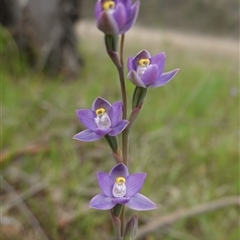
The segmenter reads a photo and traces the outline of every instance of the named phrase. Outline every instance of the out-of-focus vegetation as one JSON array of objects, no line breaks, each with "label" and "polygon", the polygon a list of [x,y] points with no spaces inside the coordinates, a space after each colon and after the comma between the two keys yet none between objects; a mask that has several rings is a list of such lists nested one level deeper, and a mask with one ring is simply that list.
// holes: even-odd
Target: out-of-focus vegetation
[{"label": "out-of-focus vegetation", "polygon": [[[1,80],[2,136],[1,173],[2,233],[3,239],[19,240],[68,239],[74,240],[111,239],[112,230],[109,211],[101,212],[88,208],[88,202],[99,190],[96,180],[96,172],[100,170],[108,172],[114,164],[110,149],[103,140],[92,143],[83,143],[72,140],[72,136],[83,128],[75,116],[75,110],[81,108],[89,108],[96,96],[101,96],[112,102],[120,99],[119,87],[117,73],[105,52],[102,34],[97,35],[89,30],[82,35],[80,47],[85,59],[85,67],[76,80],[71,82],[65,80],[63,76],[57,76],[53,79],[31,69],[24,64],[24,58],[20,56],[13,40],[5,29],[1,29]],[[227,52],[207,50],[198,46],[190,50],[187,45],[183,47],[176,45],[171,41],[154,41],[150,35],[146,44],[139,35],[129,38],[127,33],[125,55],[134,55],[143,48],[148,49],[152,55],[164,50],[167,56],[166,71],[180,66],[181,71],[169,84],[162,88],[149,90],[144,106],[130,136],[130,172],[141,171],[147,172],[147,179],[141,192],[158,204],[159,210],[139,213],[140,227],[154,217],[165,215],[182,208],[190,208],[209,201],[239,194],[238,112],[239,98],[237,79],[238,75],[238,55]],[[234,205],[215,211],[180,220],[172,226],[156,229],[141,240],[173,240],[236,240],[239,236],[239,209]],[[127,81],[128,93],[130,97],[134,87]],[[127,209],[127,217],[134,212]],[[149,34],[142,28],[142,35]]]}]

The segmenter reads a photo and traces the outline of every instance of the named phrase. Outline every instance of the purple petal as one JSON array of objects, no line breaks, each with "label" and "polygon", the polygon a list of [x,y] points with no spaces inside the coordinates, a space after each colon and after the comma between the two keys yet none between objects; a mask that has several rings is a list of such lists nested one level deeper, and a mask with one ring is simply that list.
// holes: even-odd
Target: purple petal
[{"label": "purple petal", "polygon": [[115,182],[115,180],[116,178],[121,176],[122,177],[126,178],[129,174],[128,169],[124,164],[120,163],[118,164],[112,168],[112,169],[109,174]]},{"label": "purple petal", "polygon": [[[116,5],[123,2],[125,0],[114,0],[114,1]],[[102,1],[104,0],[100,0]]]},{"label": "purple petal", "polygon": [[98,172],[97,177],[99,186],[105,196],[106,195],[108,197],[112,197],[112,189],[114,184],[114,180],[109,176],[110,175],[104,172]]},{"label": "purple petal", "polygon": [[112,14],[108,13],[107,11],[103,11],[97,20],[97,26],[100,30],[106,34],[114,35],[118,35],[119,34],[119,30],[116,22]]},{"label": "purple petal", "polygon": [[120,3],[118,4],[117,5],[115,9],[114,8],[113,16],[118,26],[118,29],[120,29],[126,24],[127,18],[126,10],[125,6],[121,3]]},{"label": "purple petal", "polygon": [[149,199],[143,195],[139,193],[137,193],[137,194],[133,196],[129,202],[125,204],[126,206],[134,210],[140,211],[151,210],[156,209],[157,208],[156,204]]},{"label": "purple petal", "polygon": [[123,5],[127,8],[129,8],[131,4],[131,0],[121,0],[118,2],[122,2]]},{"label": "purple petal", "polygon": [[140,3],[139,1],[135,2],[131,7],[131,11],[130,12],[127,8],[127,14],[128,18],[127,22],[121,30],[120,28],[120,34],[122,34],[128,31],[132,26],[135,22],[138,16],[139,11]]},{"label": "purple petal", "polygon": [[130,198],[129,197],[125,198],[127,197],[116,197],[118,198],[113,198],[112,201],[117,204],[117,203],[120,204],[125,204],[130,201]]},{"label": "purple petal", "polygon": [[117,204],[112,201],[112,198],[106,196],[102,194],[99,194],[92,198],[92,199],[89,204],[90,209],[91,208],[94,208],[100,210],[108,210],[112,208]]},{"label": "purple petal", "polygon": [[106,135],[107,134],[113,130],[110,128],[97,128],[94,132],[98,135],[102,137]]},{"label": "purple petal", "polygon": [[141,87],[146,88],[146,87],[142,80],[141,80],[136,72],[136,71],[133,70],[129,72],[127,76],[128,79],[135,85]]},{"label": "purple petal", "polygon": [[176,70],[172,70],[172,71],[161,74],[160,78],[158,79],[154,82],[148,85],[148,87],[153,88],[161,87],[162,86],[169,82],[177,73],[180,69],[174,69]]},{"label": "purple petal", "polygon": [[95,14],[95,18],[98,19],[100,15],[103,10],[102,9],[102,1],[101,0],[97,1],[97,3],[95,5],[95,10],[94,8]]},{"label": "purple petal", "polygon": [[110,110],[111,105],[108,101],[100,97],[99,97],[95,99],[92,105],[92,110],[95,112],[97,109],[102,108],[104,108],[108,113],[109,108]]},{"label": "purple petal", "polygon": [[128,120],[122,120],[113,128],[112,128],[111,132],[107,133],[111,136],[115,136],[122,132],[127,126],[129,122]]},{"label": "purple petal", "polygon": [[131,7],[131,0],[121,0],[122,3],[125,7],[127,15],[127,19],[129,19],[131,15],[132,10]]},{"label": "purple petal", "polygon": [[138,63],[140,59],[150,59],[151,57],[150,53],[146,50],[144,50],[140,51],[134,58],[133,61],[136,69],[137,69]]},{"label": "purple petal", "polygon": [[96,129],[97,127],[94,117],[95,119],[96,115],[92,110],[88,109],[79,109],[81,110],[76,110],[76,113],[79,119],[84,126],[92,130]]},{"label": "purple petal", "polygon": [[138,193],[141,188],[142,188],[144,181],[146,177],[146,173],[133,173],[135,174],[130,174],[126,179],[126,185],[127,191],[125,196],[127,197],[127,196],[131,197],[137,193]]},{"label": "purple petal", "polygon": [[159,70],[159,75],[162,74],[163,70],[165,66],[166,57],[164,52],[160,53],[152,57],[151,57],[150,61],[151,59],[151,64],[156,64],[158,66]]},{"label": "purple petal", "polygon": [[96,134],[96,133],[89,129],[85,129],[87,130],[84,130],[73,136],[73,140],[74,139],[81,141],[90,142],[95,141],[103,137],[101,136]]},{"label": "purple petal", "polygon": [[122,114],[122,103],[120,100],[119,102],[115,102],[110,108],[109,111],[109,115],[111,122],[111,127],[115,127],[118,123]]},{"label": "purple petal", "polygon": [[131,70],[135,70],[136,72],[136,68],[133,61],[133,57],[129,56],[131,57],[128,57],[127,64],[128,71],[130,72]]},{"label": "purple petal", "polygon": [[152,83],[156,81],[159,76],[159,70],[158,66],[154,64],[155,65],[150,65],[144,73],[141,78],[142,82],[147,86]]}]

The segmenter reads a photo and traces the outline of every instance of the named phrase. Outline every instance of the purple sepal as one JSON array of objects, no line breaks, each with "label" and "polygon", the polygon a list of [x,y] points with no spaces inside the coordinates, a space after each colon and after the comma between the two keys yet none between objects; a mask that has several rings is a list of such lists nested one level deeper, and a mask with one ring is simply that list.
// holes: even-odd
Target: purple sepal
[{"label": "purple sepal", "polygon": [[126,179],[126,185],[127,191],[125,196],[128,197],[128,196],[131,197],[135,195],[142,187],[145,179],[146,177],[146,173],[136,173],[129,175]]},{"label": "purple sepal", "polygon": [[148,85],[148,87],[153,88],[155,88],[163,86],[169,82],[180,70],[181,69],[176,69],[174,70],[173,70],[169,72],[164,73],[154,82]]},{"label": "purple sepal", "polygon": [[146,86],[143,81],[142,81],[140,77],[137,73],[136,71],[132,70],[128,73],[127,78],[136,86],[137,86],[141,87],[146,88]]},{"label": "purple sepal", "polygon": [[157,79],[160,73],[160,69],[159,68],[156,64],[153,64],[149,66],[143,75],[142,74],[141,80],[145,85],[146,88],[148,86],[155,81],[155,79]]},{"label": "purple sepal", "polygon": [[76,110],[76,113],[79,119],[84,126],[92,130],[95,130],[97,127],[96,123],[94,119],[96,115],[92,110],[88,109],[79,109],[81,110]]},{"label": "purple sepal", "polygon": [[94,208],[100,210],[108,210],[113,208],[113,207],[117,204],[113,202],[111,197],[108,197],[103,194],[99,194],[97,195],[90,201],[89,206],[89,207]]},{"label": "purple sepal", "polygon": [[73,136],[73,139],[81,141],[90,142],[98,140],[101,138],[102,138],[102,136],[97,134],[91,130],[89,129],[85,129],[87,130],[84,130],[77,134]]},{"label": "purple sepal", "polygon": [[106,195],[107,197],[111,197],[112,195],[112,188],[114,184],[114,180],[109,176],[110,175],[104,172],[98,172],[97,177],[98,182],[99,186],[105,196]]},{"label": "purple sepal", "polygon": [[115,127],[119,122],[121,118],[122,112],[122,102],[118,101],[119,102],[115,102],[114,105],[113,103],[109,110],[109,116],[111,120],[112,126],[113,127]]},{"label": "purple sepal", "polygon": [[96,112],[94,111],[98,110],[96,109],[103,108],[107,111],[109,111],[109,110],[111,106],[111,104],[106,100],[100,97],[97,97],[94,101],[92,105],[92,111]]},{"label": "purple sepal", "polygon": [[152,210],[157,208],[156,204],[149,199],[143,195],[139,193],[138,193],[134,195],[129,202],[125,204],[128,207],[134,210],[141,211]]},{"label": "purple sepal", "polygon": [[112,128],[111,132],[107,133],[111,136],[115,136],[122,132],[127,126],[129,122],[128,120],[122,120],[113,128]]},{"label": "purple sepal", "polygon": [[117,177],[121,176],[125,178],[129,175],[128,169],[124,164],[120,163],[121,164],[117,164],[114,168],[113,167],[109,174],[112,178],[113,179],[115,180]]}]

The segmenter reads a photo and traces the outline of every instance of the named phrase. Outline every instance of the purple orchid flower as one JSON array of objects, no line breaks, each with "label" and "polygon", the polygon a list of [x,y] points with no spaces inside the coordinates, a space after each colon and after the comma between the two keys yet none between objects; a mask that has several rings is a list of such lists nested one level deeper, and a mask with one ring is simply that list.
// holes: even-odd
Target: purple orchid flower
[{"label": "purple orchid flower", "polygon": [[90,202],[89,206],[96,209],[101,210],[108,210],[113,208],[116,204],[120,204],[125,205],[130,208],[134,210],[142,211],[155,209],[157,208],[156,204],[146,197],[138,192],[142,187],[147,173],[135,173],[129,175],[128,168],[124,164],[120,163],[111,169],[109,174],[102,172],[98,172],[97,177],[99,186],[103,192],[95,196]]},{"label": "purple orchid flower", "polygon": [[135,22],[137,18],[139,10],[139,1],[135,2],[132,6],[131,4],[131,0],[98,0],[95,6],[95,17],[97,21],[97,26],[100,30],[106,34],[111,35],[118,35],[123,34],[128,31]]},{"label": "purple orchid flower", "polygon": [[98,96],[94,101],[92,105],[92,109],[84,109],[76,110],[76,114],[81,122],[87,129],[82,131],[77,134],[73,136],[73,139],[88,142],[94,141],[99,139],[106,135],[115,136],[122,132],[129,123],[127,120],[121,120],[122,110],[122,102],[118,101],[111,105],[108,101]]},{"label": "purple orchid flower", "polygon": [[142,50],[142,51],[138,53],[135,57],[129,57],[128,60],[127,64],[128,70],[129,72],[127,76],[130,81],[135,85],[139,87],[148,88],[155,88],[160,87],[164,85],[170,81],[177,73],[180,69],[176,69],[168,72],[163,73],[164,68],[166,59],[165,53],[163,52],[151,57],[150,53],[146,50]]}]

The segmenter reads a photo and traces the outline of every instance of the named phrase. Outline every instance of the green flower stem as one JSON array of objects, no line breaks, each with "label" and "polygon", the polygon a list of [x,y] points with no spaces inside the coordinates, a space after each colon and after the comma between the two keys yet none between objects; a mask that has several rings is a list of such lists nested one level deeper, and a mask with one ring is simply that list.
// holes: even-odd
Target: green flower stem
[{"label": "green flower stem", "polygon": [[[121,92],[122,99],[123,109],[122,119],[127,119],[127,97],[126,90],[124,73],[123,52],[124,43],[125,35],[121,35],[120,48],[120,52],[118,57],[117,50],[118,40],[118,36],[105,35],[105,43],[107,51],[110,57],[114,63],[117,69],[119,77]],[[111,137],[107,135],[105,137],[109,144],[113,152],[119,156],[122,160],[122,161],[127,167],[128,163],[128,150],[129,146],[128,141],[129,130],[127,127],[122,133],[122,154],[120,154],[121,152],[118,147],[118,143],[115,143]],[[121,227],[121,237],[122,235],[123,237],[125,224],[124,225],[125,219],[125,208],[123,205],[122,208],[120,215]]]},{"label": "green flower stem", "polygon": [[112,209],[115,216],[118,217],[121,215],[122,209],[124,205],[118,204]]},{"label": "green flower stem", "polygon": [[[119,210],[122,210],[121,209],[121,205],[117,205],[111,210],[112,222],[114,230],[114,240],[123,240],[123,239],[121,235],[121,222],[118,216]],[[116,211],[115,212],[116,207],[118,210]]]},{"label": "green flower stem", "polygon": [[[123,51],[125,35],[123,35],[125,34],[121,35],[120,48],[120,60],[121,66],[117,67],[118,71],[121,89],[122,98],[123,108],[123,114],[122,118],[125,119],[127,119],[127,98],[125,82],[124,74]],[[128,133],[130,133],[126,130],[125,129],[122,133],[122,152],[123,162],[127,167],[128,163]]]},{"label": "green flower stem", "polygon": [[105,134],[105,138],[113,153],[114,153],[119,156],[120,160],[122,158],[121,154],[121,150],[119,148],[118,137],[116,136],[111,136],[107,134],[106,136]]},{"label": "green flower stem", "polygon": [[123,67],[123,52],[124,46],[125,34],[123,34],[121,35],[120,48],[120,62]]},{"label": "green flower stem", "polygon": [[[127,119],[127,98],[125,82],[124,73],[123,52],[125,35],[123,35],[125,34],[121,35],[120,48],[120,59],[121,67],[118,67],[119,78],[120,82],[122,98],[123,108],[123,114],[122,118],[125,119]],[[128,150],[129,146],[128,139],[129,132],[126,127],[126,129],[122,132],[122,156],[123,162],[127,167],[128,163]],[[125,231],[125,206],[123,206],[122,209],[120,216],[121,224],[121,236],[123,236]]]},{"label": "green flower stem", "polygon": [[[124,72],[123,67],[119,68],[118,69],[119,76],[121,88],[122,99],[123,107],[123,114],[122,118],[125,119],[127,119],[127,102],[126,89],[125,85]],[[129,132],[126,128],[122,133],[122,156],[123,162],[127,167],[128,163],[128,134]]]},{"label": "green flower stem", "polygon": [[140,87],[136,86],[134,90],[132,101],[132,109],[134,109],[142,105],[145,97],[147,93],[147,88]]},{"label": "green flower stem", "polygon": [[122,209],[120,214],[121,228],[121,236],[123,236],[125,231],[125,207],[123,204]]},{"label": "green flower stem", "polygon": [[118,47],[118,35],[105,35],[104,38],[105,44],[107,51],[111,51],[116,52]]}]

